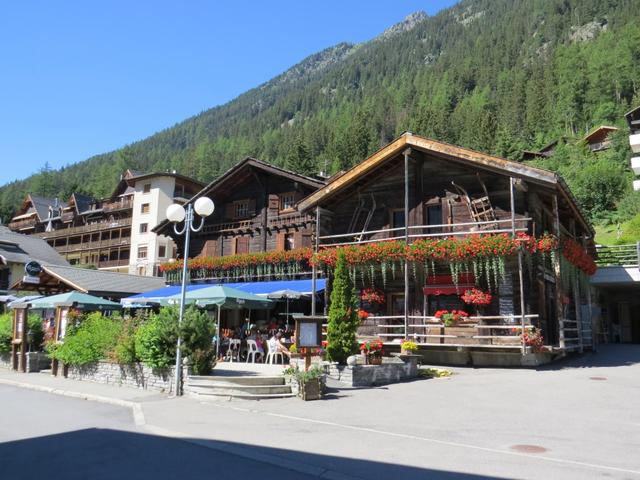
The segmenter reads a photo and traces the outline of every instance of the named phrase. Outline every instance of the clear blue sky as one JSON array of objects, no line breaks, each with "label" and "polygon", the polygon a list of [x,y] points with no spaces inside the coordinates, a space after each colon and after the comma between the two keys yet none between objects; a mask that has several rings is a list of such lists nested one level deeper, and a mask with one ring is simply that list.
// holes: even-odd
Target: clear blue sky
[{"label": "clear blue sky", "polygon": [[423,10],[431,15],[456,2],[452,0],[391,0],[245,1],[172,1],[130,0],[96,1],[27,1],[3,2],[0,9],[0,184],[37,172],[47,161],[54,168],[77,162],[141,139],[211,107],[227,102],[243,92],[264,82],[313,53],[342,41],[361,42],[372,38],[412,12]]}]

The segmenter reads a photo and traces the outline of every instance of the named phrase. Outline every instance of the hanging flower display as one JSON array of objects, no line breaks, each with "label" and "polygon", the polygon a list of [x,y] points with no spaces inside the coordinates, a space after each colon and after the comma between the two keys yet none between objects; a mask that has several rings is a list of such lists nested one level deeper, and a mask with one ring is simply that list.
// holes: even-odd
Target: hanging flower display
[{"label": "hanging flower display", "polygon": [[370,304],[384,304],[386,300],[385,295],[381,290],[374,288],[366,288],[361,291],[360,298],[363,302],[366,302]]},{"label": "hanging flower display", "polygon": [[452,326],[459,322],[464,320],[468,318],[469,314],[462,310],[455,310],[448,311],[450,310],[439,310],[433,315],[437,318],[442,321],[445,326]]},{"label": "hanging flower display", "polygon": [[475,288],[465,291],[461,298],[464,303],[474,305],[489,305],[492,300],[492,295],[488,292],[483,292],[482,290]]},{"label": "hanging flower display", "polygon": [[529,330],[525,330],[520,336],[525,346],[531,347],[534,352],[540,352],[545,350],[544,343],[544,339],[541,330],[534,328]]},{"label": "hanging flower display", "polygon": [[569,262],[587,275],[591,276],[596,273],[597,268],[596,264],[592,257],[586,252],[582,246],[573,240],[567,238],[562,241],[562,254],[565,258]]}]

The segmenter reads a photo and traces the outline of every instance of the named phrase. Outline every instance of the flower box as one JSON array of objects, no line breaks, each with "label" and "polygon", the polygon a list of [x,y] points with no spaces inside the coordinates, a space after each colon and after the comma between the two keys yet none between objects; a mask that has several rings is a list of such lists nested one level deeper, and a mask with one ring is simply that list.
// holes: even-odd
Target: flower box
[{"label": "flower box", "polygon": [[313,378],[305,381],[301,381],[299,385],[299,395],[304,401],[317,400],[321,398],[322,394],[322,383],[321,378]]}]

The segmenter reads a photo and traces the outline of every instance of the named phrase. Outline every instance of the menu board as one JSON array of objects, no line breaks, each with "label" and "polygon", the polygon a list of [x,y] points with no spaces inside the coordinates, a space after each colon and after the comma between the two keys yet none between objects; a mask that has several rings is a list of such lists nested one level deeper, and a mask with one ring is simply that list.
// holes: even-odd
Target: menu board
[{"label": "menu board", "polygon": [[23,309],[16,309],[15,314],[16,327],[15,328],[15,338],[18,339],[22,337],[22,333],[24,328],[24,324],[25,310]]},{"label": "menu board", "polygon": [[320,340],[318,337],[318,323],[315,321],[307,321],[301,320],[299,326],[299,330],[300,334],[299,339],[299,347],[318,347],[320,344]]}]

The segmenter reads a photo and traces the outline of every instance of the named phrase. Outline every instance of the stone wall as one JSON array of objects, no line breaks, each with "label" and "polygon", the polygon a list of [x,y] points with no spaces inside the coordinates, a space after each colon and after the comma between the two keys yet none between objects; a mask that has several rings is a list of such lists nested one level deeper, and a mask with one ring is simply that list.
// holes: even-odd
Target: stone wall
[{"label": "stone wall", "polygon": [[[66,377],[75,380],[81,380],[107,384],[152,390],[168,393],[173,393],[174,389],[174,370],[158,371],[141,364],[124,365],[103,361],[82,366],[69,366]],[[183,380],[189,374],[188,369],[184,365],[183,376]]]},{"label": "stone wall", "polygon": [[0,368],[4,368],[9,369],[11,368],[11,354],[9,353],[0,353]]},{"label": "stone wall", "polygon": [[[49,368],[51,363],[47,354],[43,352],[28,352],[26,355],[26,373],[37,372],[41,370]],[[2,353],[0,356],[0,368],[12,369],[11,353]]]},{"label": "stone wall", "polygon": [[365,365],[343,366],[333,363],[327,364],[326,368],[328,377],[332,379],[351,386],[360,387],[382,385],[400,382],[414,378],[418,376],[417,360],[419,356],[399,356],[395,358],[384,358],[382,365]]}]

